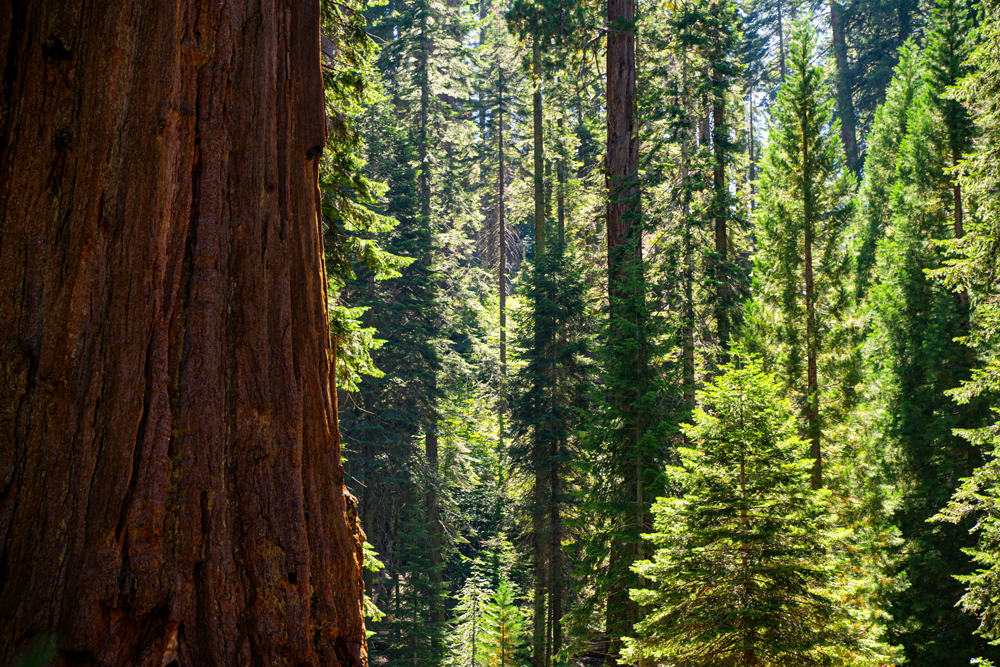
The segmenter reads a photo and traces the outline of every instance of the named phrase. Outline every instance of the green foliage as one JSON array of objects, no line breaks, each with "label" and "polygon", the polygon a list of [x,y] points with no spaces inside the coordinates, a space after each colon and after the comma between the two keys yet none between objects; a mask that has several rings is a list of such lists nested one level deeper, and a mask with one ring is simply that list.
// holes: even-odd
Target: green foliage
[{"label": "green foliage", "polygon": [[[1000,241],[1000,198],[997,194],[1000,181],[997,170],[1000,141],[1000,7],[995,0],[982,3],[983,41],[970,56],[969,62],[974,68],[950,93],[977,112],[976,127],[982,137],[958,168],[958,179],[976,215],[968,224],[966,236],[948,244],[955,254],[939,272],[949,286],[967,289],[976,308],[971,331],[963,340],[980,362],[966,383],[951,392],[959,404],[995,397],[1000,389],[1000,356],[997,345],[1000,317],[995,278],[998,264],[996,259]],[[977,541],[964,550],[979,568],[975,571],[959,578],[967,589],[960,602],[963,609],[979,620],[977,632],[994,644],[1000,642],[1000,509],[997,500],[1000,483],[1000,461],[996,457],[999,430],[994,399],[993,416],[988,424],[975,429],[965,429],[955,432],[987,454],[987,459],[955,492],[949,503],[934,519],[963,525],[973,521]],[[990,661],[983,660],[977,664],[991,665]]]},{"label": "green foliage", "polygon": [[859,192],[859,201],[852,240],[854,261],[853,272],[855,290],[854,299],[860,304],[867,295],[875,262],[876,247],[889,224],[892,191],[897,179],[896,164],[900,145],[906,135],[909,110],[923,83],[920,73],[920,54],[911,42],[900,50],[900,58],[886,96],[886,101],[876,112],[872,131],[868,139],[868,147],[865,165],[865,177]]},{"label": "green foliage", "polygon": [[897,529],[901,542],[890,551],[884,605],[891,618],[888,638],[900,644],[910,665],[962,665],[977,654],[993,655],[971,634],[975,624],[954,607],[961,589],[950,575],[969,575],[972,565],[963,550],[971,546],[969,520],[957,525],[926,523],[944,505],[959,479],[970,473],[980,455],[952,431],[980,426],[985,416],[983,402],[973,400],[957,411],[945,394],[970,377],[974,358],[958,342],[970,318],[965,297],[945,290],[928,276],[943,266],[942,242],[962,233],[963,208],[961,195],[947,171],[970,144],[972,133],[966,111],[943,95],[960,76],[970,30],[964,7],[951,0],[941,0],[933,13],[926,46],[919,65],[921,81],[912,83],[911,70],[900,69],[899,88],[913,87],[912,100],[889,140],[896,142],[895,173],[884,181],[888,193],[888,221],[877,245],[875,269],[866,311],[870,332],[865,343],[865,412],[871,415],[868,434],[880,465],[873,470],[872,483],[891,490],[874,508]]},{"label": "green foliage", "polygon": [[486,630],[487,614],[494,593],[489,587],[489,583],[479,570],[474,566],[473,574],[468,578],[457,596],[457,604],[454,611],[455,617],[449,637],[451,652],[445,664],[456,667],[481,667],[485,665],[488,653],[486,647],[489,634]]},{"label": "green foliage", "polygon": [[493,598],[485,607],[482,641],[482,660],[480,664],[484,667],[521,667],[527,663],[527,655],[525,625],[525,612],[518,606],[516,586],[506,576],[501,576]]},{"label": "green foliage", "polygon": [[657,548],[653,558],[634,565],[635,572],[653,585],[631,591],[634,600],[650,611],[637,625],[638,638],[627,640],[627,659],[653,658],[688,667],[853,664],[860,659],[875,658],[873,636],[852,618],[849,602],[837,598],[834,586],[840,565],[842,536],[830,527],[832,517],[826,508],[830,492],[810,489],[808,444],[797,435],[793,407],[775,377],[763,371],[760,360],[737,352],[735,365],[724,366],[722,375],[700,392],[693,424],[684,426],[684,434],[695,447],[679,448],[681,465],[667,468],[674,495],[658,499],[654,506],[655,532],[648,537]]},{"label": "green foliage", "polygon": [[810,345],[820,346],[821,342],[807,340],[806,261],[807,242],[812,256],[813,294],[817,332],[830,328],[832,319],[846,303],[843,282],[847,266],[841,243],[842,232],[853,211],[854,177],[844,170],[844,157],[836,127],[832,122],[832,103],[824,86],[822,70],[811,64],[816,41],[807,27],[799,25],[790,46],[788,79],[781,88],[773,115],[771,133],[760,179],[760,208],[755,219],[758,249],[754,259],[754,292],[759,300],[755,324],[767,340],[754,346],[773,354],[786,384],[804,396],[806,392],[804,366]]},{"label": "green foliage", "polygon": [[[386,566],[378,559],[378,555],[374,548],[369,542],[365,541],[362,546],[364,559],[362,568],[372,572],[377,572],[383,570]],[[385,617],[385,613],[380,610],[370,597],[371,591],[366,590],[364,595],[363,604],[363,612],[366,619],[376,622]],[[371,630],[367,630],[367,636],[370,637],[375,633]]]},{"label": "green foliage", "polygon": [[[842,14],[842,24],[848,46],[852,54],[849,79],[852,84],[852,96],[858,119],[859,141],[869,128],[874,133],[873,119],[879,108],[887,99],[886,91],[895,77],[894,70],[903,57],[903,46],[910,37],[918,33],[922,23],[923,5],[917,0],[844,0]],[[864,166],[867,172],[868,166],[867,159]]]},{"label": "green foliage", "polygon": [[58,649],[58,639],[54,632],[41,632],[34,639],[31,646],[23,656],[14,663],[14,667],[45,667],[51,664],[53,660],[57,657]]},{"label": "green foliage", "polygon": [[443,624],[435,622],[429,610],[434,609],[443,593],[432,578],[434,567],[431,562],[430,536],[423,509],[422,490],[414,489],[415,494],[408,497],[399,518],[396,536],[399,541],[398,553],[394,554],[395,577],[400,577],[393,590],[392,606],[386,610],[386,616],[379,624],[378,646],[388,665],[427,667],[438,665],[443,661],[445,654],[441,639],[448,628]]}]

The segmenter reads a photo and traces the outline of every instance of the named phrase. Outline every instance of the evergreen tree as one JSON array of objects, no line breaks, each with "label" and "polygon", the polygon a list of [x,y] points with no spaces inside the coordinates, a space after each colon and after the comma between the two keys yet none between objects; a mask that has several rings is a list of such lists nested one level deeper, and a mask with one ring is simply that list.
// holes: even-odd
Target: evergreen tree
[{"label": "evergreen tree", "polygon": [[854,261],[852,269],[854,285],[854,301],[859,304],[865,302],[875,264],[875,250],[888,225],[891,214],[891,194],[897,179],[896,164],[900,145],[907,132],[907,119],[914,100],[922,86],[920,71],[920,54],[912,43],[901,48],[899,63],[895,69],[895,75],[888,89],[885,103],[877,111],[868,144],[864,179],[859,191],[857,215],[853,223],[851,239]]},{"label": "evergreen tree", "polygon": [[455,667],[483,667],[487,661],[487,653],[485,649],[488,635],[485,631],[488,609],[493,593],[486,578],[474,567],[473,574],[469,577],[458,594],[450,636],[451,652],[446,664]]},{"label": "evergreen tree", "polygon": [[524,612],[518,607],[516,589],[513,583],[505,576],[501,576],[492,601],[487,605],[484,620],[483,645],[483,667],[522,667],[527,663],[525,641],[525,623]]},{"label": "evergreen tree", "polygon": [[[1000,310],[998,306],[996,274],[1000,249],[1000,182],[996,168],[1000,160],[1000,4],[993,0],[982,3],[983,40],[968,60],[974,70],[960,82],[955,97],[977,111],[976,126],[982,137],[973,151],[960,165],[959,180],[976,214],[967,226],[965,236],[952,242],[951,247],[958,255],[941,271],[949,286],[965,288],[971,296],[975,311],[972,330],[966,342],[982,362],[969,381],[953,394],[962,405],[983,396],[996,397],[1000,392]],[[961,525],[974,518],[977,542],[966,550],[980,568],[961,579],[968,589],[961,600],[962,609],[978,618],[977,632],[995,644],[1000,638],[1000,509],[997,502],[1000,479],[1000,461],[997,457],[998,430],[996,399],[991,401],[994,416],[992,423],[980,428],[961,431],[960,435],[989,454],[988,459],[956,492],[946,508],[935,519]]]},{"label": "evergreen tree", "polygon": [[964,8],[950,0],[942,0],[935,11],[921,65],[923,84],[908,111],[905,134],[899,145],[888,228],[877,248],[877,271],[870,298],[871,333],[866,344],[868,411],[874,415],[873,435],[883,463],[882,481],[898,490],[887,509],[889,519],[903,538],[888,573],[907,585],[887,591],[890,639],[901,644],[910,665],[959,665],[984,652],[984,645],[971,634],[976,624],[954,606],[962,592],[951,575],[968,575],[973,565],[961,549],[972,545],[968,532],[971,525],[927,524],[927,520],[942,507],[960,479],[969,474],[978,461],[978,453],[952,431],[981,425],[984,418],[982,402],[973,400],[957,411],[944,392],[958,387],[972,373],[973,357],[955,338],[962,336],[969,320],[966,292],[951,293],[927,276],[943,265],[942,241],[963,237],[963,194],[947,171],[971,144],[971,122],[963,108],[943,95],[961,74],[970,25]]},{"label": "evergreen tree", "polygon": [[851,214],[854,175],[844,170],[844,160],[819,67],[811,65],[815,41],[805,24],[798,25],[790,48],[788,77],[778,96],[769,143],[760,182],[760,206],[755,219],[758,245],[754,267],[754,287],[760,303],[755,304],[755,317],[778,361],[784,382],[801,397],[802,414],[814,457],[813,484],[818,487],[822,484],[821,419],[821,396],[819,380],[819,358],[823,350],[823,333],[830,325],[829,320],[843,304],[846,294],[841,281],[847,265],[841,247],[842,231]]},{"label": "evergreen tree", "polygon": [[826,508],[829,492],[810,487],[809,443],[799,437],[791,402],[774,376],[763,372],[760,360],[739,353],[734,365],[724,366],[722,375],[700,392],[694,423],[683,428],[688,441],[699,446],[680,449],[681,465],[667,469],[670,480],[680,495],[658,499],[654,506],[655,532],[649,537],[657,548],[653,558],[635,564],[636,571],[656,586],[632,591],[633,599],[651,611],[637,626],[638,638],[628,640],[628,659],[652,658],[687,667],[736,667],[792,665],[845,665],[860,657],[872,657],[873,641],[864,642],[832,587],[841,557]]},{"label": "evergreen tree", "polygon": [[[871,146],[866,137],[873,124],[876,111],[885,102],[888,88],[894,76],[894,70],[902,56],[901,49],[908,39],[919,37],[922,21],[923,10],[918,0],[846,0],[843,4],[842,23],[847,49],[847,81],[856,116],[859,147]],[[862,160],[867,170],[867,158],[862,154]]]}]

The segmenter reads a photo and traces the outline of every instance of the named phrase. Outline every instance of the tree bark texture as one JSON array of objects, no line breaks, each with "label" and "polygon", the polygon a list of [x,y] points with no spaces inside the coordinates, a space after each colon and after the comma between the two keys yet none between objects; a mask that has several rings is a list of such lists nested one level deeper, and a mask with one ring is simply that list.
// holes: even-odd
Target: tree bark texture
[{"label": "tree bark texture", "polygon": [[[636,69],[634,32],[635,8],[634,0],[608,0],[607,90],[606,94],[607,116],[607,152],[606,157],[609,198],[607,209],[607,233],[611,284],[609,288],[613,295],[617,287],[615,278],[621,276],[625,263],[632,261],[641,264],[641,244],[635,236],[638,229],[638,189],[637,182],[639,142],[634,123],[636,92]],[[627,245],[631,258],[620,257],[620,246]]]},{"label": "tree bark texture", "polygon": [[55,630],[60,648],[55,665],[161,665],[169,643],[176,644],[180,665],[366,665],[362,603],[362,541],[355,501],[344,491],[325,290],[316,165],[327,135],[319,57],[319,3],[149,3],[136,0],[16,0],[0,4],[0,481],[0,664],[12,664],[41,630]]}]

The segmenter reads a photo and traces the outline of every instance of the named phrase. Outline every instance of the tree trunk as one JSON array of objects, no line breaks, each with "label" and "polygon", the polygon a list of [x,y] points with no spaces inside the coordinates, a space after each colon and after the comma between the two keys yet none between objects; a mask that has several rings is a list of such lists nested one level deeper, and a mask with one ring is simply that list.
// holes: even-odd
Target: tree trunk
[{"label": "tree trunk", "polygon": [[565,243],[565,199],[566,177],[566,159],[564,145],[564,122],[562,116],[558,119],[559,145],[559,151],[557,167],[557,229],[558,239],[561,244]]},{"label": "tree trunk", "polygon": [[681,146],[680,176],[682,192],[682,218],[684,245],[684,273],[683,278],[684,298],[682,328],[683,363],[682,392],[685,407],[690,410],[694,409],[696,400],[695,323],[695,315],[693,294],[694,272],[693,241],[690,204],[691,200],[689,167],[691,110],[688,86],[688,67],[687,46],[682,53],[682,84],[681,89],[683,116]]},{"label": "tree trunk", "polygon": [[[606,71],[607,142],[606,159],[608,196],[607,213],[608,285],[610,308],[610,346],[613,355],[607,372],[615,386],[610,400],[629,422],[627,426],[628,435],[621,443],[623,459],[635,462],[636,477],[623,470],[623,491],[633,483],[642,485],[643,458],[638,448],[643,428],[638,402],[643,392],[645,353],[643,342],[644,298],[641,225],[639,215],[638,164],[639,141],[635,126],[636,72],[634,26],[635,0],[608,0],[607,9],[608,33]],[[635,619],[635,605],[629,600],[627,580],[623,578],[620,583],[615,583],[609,595],[606,631],[610,639],[608,664],[616,665],[622,643],[620,639],[629,632]],[[612,571],[634,558],[639,546],[639,529],[635,537],[636,543],[613,550],[609,560]],[[628,337],[635,340],[629,347],[621,345]],[[623,516],[622,520],[633,526],[633,517]],[[623,354],[617,350],[630,348],[635,352]],[[626,389],[623,380],[630,377],[630,385]]]},{"label": "tree trunk", "polygon": [[545,667],[547,649],[546,634],[546,594],[548,587],[547,575],[549,562],[548,555],[549,540],[546,534],[548,485],[547,464],[548,453],[541,442],[541,435],[537,432],[543,427],[537,424],[532,456],[532,464],[534,471],[532,522],[533,544],[535,550],[534,565],[533,631],[532,640],[532,667]]},{"label": "tree trunk", "polygon": [[562,583],[562,535],[560,505],[561,483],[561,467],[559,463],[565,444],[560,441],[554,441],[552,455],[550,514],[550,550],[549,593],[550,657],[549,664],[555,664],[556,658],[562,646],[562,628],[561,621],[563,612],[562,603],[563,588]]},{"label": "tree trunk", "polygon": [[819,399],[817,362],[818,350],[815,317],[813,262],[812,252],[814,223],[810,212],[807,208],[804,244],[804,268],[806,323],[807,383],[805,407],[808,433],[808,438],[811,444],[811,451],[814,461],[811,484],[813,488],[820,488],[822,484],[822,460],[819,417]]},{"label": "tree trunk", "polygon": [[[535,441],[532,454],[532,463],[534,470],[533,511],[532,528],[535,551],[535,570],[532,657],[533,667],[545,667],[546,649],[546,605],[548,554],[546,497],[548,493],[547,455],[540,432],[542,426],[536,426]],[[546,201],[544,182],[542,76],[540,37],[535,36],[532,50],[532,71],[534,79],[533,108],[533,154],[535,258],[537,268],[546,249],[545,244]],[[544,354],[546,346],[536,325],[535,339],[536,355]],[[540,306],[536,302],[535,309],[537,321]]]},{"label": "tree trunk", "polygon": [[[433,390],[436,386],[436,379],[431,379],[432,393],[426,423],[425,446],[425,457],[428,464],[431,480],[426,496],[427,510],[427,526],[430,539],[430,551],[429,558],[431,565],[430,579],[434,585],[431,614],[433,622],[443,623],[445,619],[443,601],[440,596],[443,586],[442,558],[441,554],[442,530],[439,519],[437,486],[438,482],[438,438],[437,429],[438,415],[434,405]],[[420,90],[419,141],[418,155],[421,166],[419,184],[422,225],[428,230],[428,239],[433,235],[431,231],[431,181],[429,151],[429,121],[430,91],[429,74],[430,40],[428,33],[428,14],[430,10],[425,0],[421,6],[420,36],[421,42],[419,69]],[[429,246],[424,260],[428,267],[433,263]]]},{"label": "tree trunk", "polygon": [[[634,115],[636,92],[635,43],[631,25],[634,21],[634,0],[608,0],[607,94],[607,174],[609,193],[607,209],[607,233],[611,282],[609,288],[613,291],[621,287],[623,264],[631,262],[641,263],[641,244],[636,233],[639,229],[637,217],[638,199],[637,179],[638,163],[638,139],[634,126]],[[623,246],[627,246],[628,257],[617,257]],[[629,27],[621,30],[622,23]]]},{"label": "tree trunk", "polygon": [[536,260],[541,257],[545,249],[545,203],[544,180],[542,74],[540,38],[536,36],[532,48],[532,56],[534,84],[533,101],[533,152],[534,216],[535,254]]},{"label": "tree trunk", "polygon": [[787,74],[786,64],[785,45],[783,23],[782,4],[783,0],[777,0],[777,15],[778,21],[777,25],[779,44],[779,69],[781,82],[784,82]]},{"label": "tree trunk", "polygon": [[344,489],[326,302],[316,165],[326,138],[320,59],[318,4],[261,2],[169,7],[130,0],[17,2],[0,6],[0,235],[0,628],[0,664],[12,664],[41,630],[57,633],[60,665],[160,665],[172,639],[181,665],[361,665],[366,663],[361,580],[362,538],[354,499]]},{"label": "tree trunk", "polygon": [[832,42],[835,59],[836,77],[836,94],[837,116],[841,122],[840,129],[840,134],[846,155],[847,167],[853,172],[857,174],[860,166],[856,135],[856,120],[852,98],[851,74],[847,57],[847,49],[842,20],[842,8],[837,0],[830,0],[830,14]]},{"label": "tree trunk", "polygon": [[[713,200],[715,255],[715,275],[716,291],[715,316],[717,328],[717,343],[720,349],[719,363],[727,363],[729,358],[730,323],[728,309],[729,303],[728,237],[728,192],[726,180],[725,157],[725,146],[727,130],[725,120],[725,77],[716,65],[713,69],[713,103],[712,108],[713,130],[712,140],[714,156],[713,175]],[[715,53],[716,59],[722,59],[722,53]]]},{"label": "tree trunk", "polygon": [[[507,253],[506,244],[505,211],[505,160],[503,103],[504,99],[503,80],[503,71],[499,74],[498,97],[498,164],[497,187],[497,225],[499,266],[498,271],[498,282],[500,338],[500,352],[501,376],[505,381],[507,371],[506,348],[506,257]],[[503,415],[505,411],[505,400],[501,399],[500,417],[501,421],[501,438],[503,434],[502,429]]]}]

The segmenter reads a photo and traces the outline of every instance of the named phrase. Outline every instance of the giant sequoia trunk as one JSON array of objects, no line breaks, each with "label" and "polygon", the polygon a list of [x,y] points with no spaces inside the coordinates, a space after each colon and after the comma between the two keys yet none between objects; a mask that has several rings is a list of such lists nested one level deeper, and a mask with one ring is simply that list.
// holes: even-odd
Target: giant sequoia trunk
[{"label": "giant sequoia trunk", "polygon": [[160,665],[175,652],[179,665],[366,665],[361,582],[361,540],[354,500],[344,492],[329,340],[318,204],[317,161],[325,140],[317,2],[150,3],[140,0],[0,2],[0,508],[0,664],[11,664],[42,630],[55,630],[60,650],[56,665]]},{"label": "giant sequoia trunk", "polygon": [[638,170],[639,141],[635,125],[636,89],[635,32],[635,0],[607,0],[607,73],[606,82],[607,132],[606,170],[608,193],[607,215],[608,287],[610,310],[608,373],[612,405],[622,420],[619,461],[634,461],[631,477],[627,464],[617,473],[626,478],[620,480],[625,499],[634,488],[634,515],[620,518],[634,535],[633,543],[616,545],[609,557],[609,570],[622,575],[611,585],[607,609],[606,632],[610,639],[607,664],[616,665],[624,636],[629,633],[636,618],[637,609],[629,597],[631,575],[627,573],[627,565],[642,557],[641,533],[645,532],[644,468],[651,462],[643,459],[639,446],[644,428],[640,400],[645,390],[643,385],[645,356],[643,336],[645,292],[643,277],[642,236],[639,211]]}]

